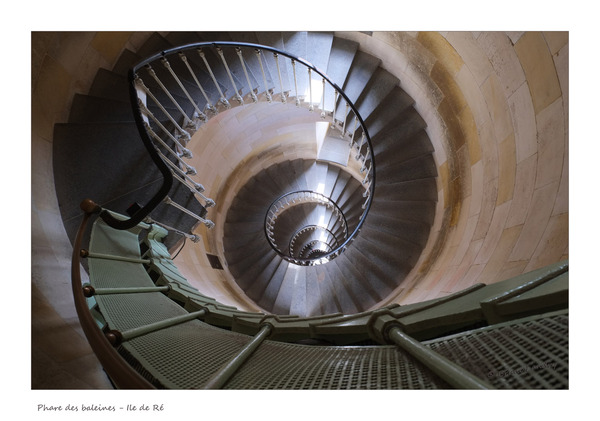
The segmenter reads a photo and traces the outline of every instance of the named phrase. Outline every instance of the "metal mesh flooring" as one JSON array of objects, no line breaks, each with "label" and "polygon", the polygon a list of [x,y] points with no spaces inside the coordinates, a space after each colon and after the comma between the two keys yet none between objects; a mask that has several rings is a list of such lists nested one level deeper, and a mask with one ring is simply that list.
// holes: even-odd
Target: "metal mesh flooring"
[{"label": "metal mesh flooring", "polygon": [[486,328],[425,343],[430,348],[479,377],[486,380],[496,388],[501,389],[568,389],[568,314],[556,314],[551,316],[517,323],[506,323],[501,326]]},{"label": "metal mesh flooring", "polygon": [[[311,346],[266,340],[224,386],[228,389],[444,389],[451,387],[409,355],[394,346]],[[496,325],[426,342],[427,346],[499,389],[568,389],[568,316],[566,312],[539,318]],[[195,389],[204,387],[211,377],[244,347],[252,337],[214,327],[197,319],[131,339],[120,347],[120,353],[156,387],[178,389]],[[110,328],[124,331],[188,312],[161,292],[97,296],[97,301]],[[153,282],[141,264],[91,258],[89,271],[95,287],[150,286]],[[109,228],[98,222],[92,241],[97,251],[134,255],[139,252],[136,233],[120,233],[119,246],[106,233]]]},{"label": "metal mesh flooring", "polygon": [[200,389],[207,383],[211,376],[239,352],[245,344],[250,341],[250,337],[213,327],[202,322],[195,320],[132,339],[122,345],[128,352],[155,379],[160,383],[160,387],[171,389]]},{"label": "metal mesh flooring", "polygon": [[261,346],[226,385],[224,389],[282,389],[289,390],[312,389],[431,389],[450,388],[447,384],[432,374],[422,365],[393,346],[341,347],[299,345],[269,341],[265,341]]}]

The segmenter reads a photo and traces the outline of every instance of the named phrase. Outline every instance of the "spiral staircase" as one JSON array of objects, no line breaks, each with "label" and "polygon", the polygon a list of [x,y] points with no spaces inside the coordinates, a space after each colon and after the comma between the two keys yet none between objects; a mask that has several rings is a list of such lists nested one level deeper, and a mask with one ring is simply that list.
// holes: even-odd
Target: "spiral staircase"
[{"label": "spiral staircase", "polygon": [[[377,186],[366,222],[356,240],[342,255],[325,265],[299,268],[274,252],[265,238],[263,225],[268,205],[279,196],[297,190],[322,191],[341,207],[346,219],[355,221],[362,216],[360,184],[349,165],[329,162],[317,156],[307,156],[304,163],[291,161],[272,166],[248,181],[231,207],[225,224],[224,259],[236,282],[262,309],[279,314],[315,315],[339,312],[354,313],[372,308],[389,296],[413,267],[426,243],[433,220],[437,198],[436,178],[437,172],[424,122],[412,106],[413,100],[400,88],[398,79],[379,66],[380,60],[358,49],[358,44],[324,33],[188,34],[174,33],[164,38],[156,34],[135,54],[126,52],[112,72],[100,71],[89,94],[76,96],[69,123],[57,126],[56,156],[65,161],[57,164],[57,188],[65,221],[78,212],[76,198],[90,196],[108,208],[124,212],[130,203],[146,201],[159,180],[136,135],[135,124],[125,102],[128,92],[124,71],[143,58],[180,45],[216,40],[267,43],[299,57],[305,57],[328,75],[346,94],[355,105],[368,129],[377,170]],[[247,60],[248,69],[235,68],[236,61],[231,50],[224,50],[230,57],[231,74],[218,64],[218,55],[207,59],[210,71],[222,87],[211,85],[209,73],[197,71],[207,95],[203,97],[189,75],[181,80],[202,111],[211,116],[210,105],[221,104],[218,89],[230,96],[228,107],[238,104],[231,86],[227,87],[230,76],[242,96],[256,95],[266,101],[266,91],[260,91],[262,74],[272,93],[279,89],[278,75],[287,70],[280,88],[294,102],[294,92],[306,92],[308,82],[304,77],[291,78],[292,69],[283,65],[278,70],[266,59],[263,67],[251,55]],[[351,131],[353,122],[341,99],[323,95],[323,108]],[[188,230],[195,221],[188,216],[163,207],[153,213],[153,219]],[[169,196],[200,214],[204,210],[178,182]],[[194,110],[168,74],[161,79],[174,94],[186,113],[191,116]],[[309,219],[295,223],[293,231],[316,224],[323,216],[316,211]],[[126,153],[114,157],[109,144],[118,138]],[[156,95],[162,95],[161,102],[175,108],[151,78]],[[152,115],[162,115],[156,104],[147,100]],[[108,172],[123,179],[105,183]],[[309,107],[308,98],[303,97],[299,113]],[[245,74],[256,91],[250,92],[245,86]],[[133,162],[137,176],[129,177]],[[154,65],[155,72],[167,71]],[[165,127],[170,124],[163,116]]]},{"label": "spiral staircase", "polygon": [[[365,345],[364,352],[373,352],[367,365],[378,359],[393,367],[392,373],[378,374],[378,382],[355,380],[354,388],[432,388],[489,386],[468,372],[440,375],[438,370],[425,367],[394,347],[375,347],[374,342],[408,341],[389,318],[418,318],[399,325],[421,340],[433,340],[450,334],[563,308],[565,264],[509,282],[501,288],[476,287],[451,297],[408,308],[389,306],[376,310],[396,292],[419,258],[430,236],[438,198],[433,148],[422,119],[398,79],[381,67],[378,59],[361,50],[356,43],[325,33],[173,33],[164,37],[154,33],[138,51],[125,51],[112,71],[100,69],[88,94],[75,96],[68,123],[55,125],[54,160],[56,191],[66,231],[75,245],[88,241],[99,248],[86,265],[98,281],[85,291],[92,313],[122,357],[155,387],[216,387],[257,388],[255,366],[243,369],[231,379],[212,372],[188,374],[179,382],[175,373],[152,374],[144,363],[153,351],[148,343],[137,345],[136,325],[149,322],[138,314],[156,311],[187,325],[178,332],[172,331],[160,341],[175,342],[180,333],[189,347],[168,351],[183,358],[193,350],[206,353],[191,343],[207,339],[230,343],[213,367],[220,367],[239,350],[245,335],[257,335],[240,354],[251,353],[267,336],[274,341],[264,345],[263,366],[270,356],[324,352],[314,361],[330,361],[325,346],[309,351],[298,344],[308,340],[324,345]],[[236,107],[266,106],[275,101],[296,103],[298,113],[314,113],[314,121],[326,120],[328,140],[342,160],[329,156],[325,147],[308,149],[288,160],[284,154],[247,177],[235,192],[206,192],[199,178],[208,176],[184,161],[194,142],[202,142],[200,126]],[[192,288],[170,262],[168,250],[181,243],[181,236],[194,241],[215,231],[224,233],[219,258],[235,284],[261,313],[248,313],[216,303]],[[552,299],[538,304],[528,313],[517,304],[511,316],[483,315],[462,301],[465,296],[476,297],[477,304],[522,287],[535,288],[548,281],[557,282],[558,288],[537,292]],[[127,70],[148,57],[158,59],[186,44],[200,47],[208,53],[160,68],[153,66],[158,78],[144,77],[145,89],[133,87],[127,79]],[[97,262],[120,253],[148,270],[150,283],[134,274],[121,286],[108,278],[122,276]],[[100,205],[85,204],[85,212],[100,214],[116,225],[137,219],[127,226],[122,237],[99,219],[90,235],[79,228],[80,201],[90,196]],[[345,97],[331,90],[313,102],[311,71],[321,70]],[[308,80],[297,78],[293,63],[265,55],[271,47],[310,64]],[[134,302],[94,295],[94,290],[125,288],[144,288]],[[164,128],[162,144],[153,148],[139,141],[138,127],[145,123],[151,135]],[[237,61],[235,45],[256,49],[260,44],[266,50]],[[186,64],[195,67],[195,77],[168,79],[171,67],[184,74]],[[408,376],[399,383],[384,383],[405,369],[418,371],[415,378]],[[130,95],[144,93],[139,117],[129,102]],[[261,388],[285,388],[273,376]],[[221,206],[224,217],[211,221],[211,209]],[[460,365],[465,359],[449,351],[444,354]],[[176,305],[167,304],[149,294],[164,294]],[[168,199],[149,207],[160,190]],[[305,380],[298,388],[317,388],[315,380]],[[114,234],[123,245],[101,243]],[[442,314],[418,313],[440,305]],[[235,332],[221,334],[203,322]],[[317,375],[314,366],[305,366],[306,376]],[[165,183],[169,171],[179,182]],[[555,380],[543,383],[544,387],[561,386]],[[157,161],[167,163],[157,175]],[[212,41],[222,42],[217,49],[209,48]],[[463,383],[448,380],[454,376],[462,377]],[[341,387],[332,381],[322,388]],[[234,197],[220,205],[219,197]],[[129,313],[133,307],[139,312],[134,318]],[[294,146],[280,145],[286,151]]]}]

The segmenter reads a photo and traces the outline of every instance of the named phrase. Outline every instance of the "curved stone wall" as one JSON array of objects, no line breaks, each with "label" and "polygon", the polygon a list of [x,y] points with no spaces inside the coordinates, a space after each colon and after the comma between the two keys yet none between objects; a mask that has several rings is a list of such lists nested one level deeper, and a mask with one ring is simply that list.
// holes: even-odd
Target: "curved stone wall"
[{"label": "curved stone wall", "polygon": [[384,68],[398,76],[402,86],[416,101],[416,108],[428,123],[428,133],[435,147],[439,175],[439,206],[433,234],[418,266],[404,284],[402,293],[389,301],[408,303],[444,295],[463,289],[477,282],[492,283],[568,257],[568,32],[523,32],[515,33],[493,32],[429,32],[407,33],[376,32],[371,35],[352,33],[339,33],[360,43],[362,49],[382,58]]}]

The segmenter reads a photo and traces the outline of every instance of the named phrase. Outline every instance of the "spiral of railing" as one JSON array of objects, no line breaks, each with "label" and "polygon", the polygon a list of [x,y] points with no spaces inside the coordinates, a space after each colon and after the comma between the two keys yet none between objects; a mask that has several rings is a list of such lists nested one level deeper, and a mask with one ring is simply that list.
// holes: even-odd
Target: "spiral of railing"
[{"label": "spiral of railing", "polygon": [[[332,230],[326,227],[315,225],[308,225],[297,230],[292,237],[289,243],[290,256],[294,257],[307,258],[307,255],[318,249],[323,254],[329,253],[339,246],[340,242]],[[297,253],[298,247],[299,244],[301,249]]]},{"label": "spiral of railing", "polygon": [[[344,249],[358,233],[370,207],[375,183],[375,166],[370,138],[364,122],[351,100],[325,73],[306,60],[273,47],[248,43],[218,41],[188,44],[162,51],[139,62],[129,72],[130,93],[136,124],[147,151],[163,176],[163,183],[157,192],[144,206],[140,206],[129,219],[117,220],[108,212],[102,211],[101,216],[112,228],[128,229],[143,221],[158,206],[164,203],[190,215],[200,223],[210,228],[215,224],[205,217],[206,209],[216,205],[214,201],[204,195],[204,188],[195,178],[196,170],[186,161],[193,157],[187,145],[195,131],[213,116],[238,104],[253,103],[261,100],[286,102],[295,97],[295,105],[311,111],[319,111],[322,118],[329,121],[331,132],[348,141],[350,157],[357,162],[363,175],[364,199],[360,221],[338,249]],[[175,181],[182,184],[196,197],[203,209],[200,215],[191,212],[167,197]],[[341,250],[333,250],[333,255]]]},{"label": "spiral of railing", "polygon": [[[308,190],[287,192],[272,202],[267,211],[264,224],[266,238],[273,249],[284,259],[297,265],[308,266],[326,263],[336,257],[344,251],[342,247],[348,243],[348,237],[349,225],[343,212],[337,204],[327,196],[320,193]],[[327,209],[331,214],[331,218],[322,224],[312,223],[296,226],[294,233],[286,240],[287,250],[277,241],[276,236],[277,225],[281,215],[295,207],[307,204],[313,204]],[[321,242],[328,245],[327,250],[316,258],[303,258],[294,252],[297,247],[297,242],[304,233],[318,229],[323,230],[324,236]],[[307,241],[314,240],[310,237],[299,246],[303,248]],[[286,225],[300,222],[286,220]],[[327,236],[332,236],[335,247],[330,246],[332,239]]]}]

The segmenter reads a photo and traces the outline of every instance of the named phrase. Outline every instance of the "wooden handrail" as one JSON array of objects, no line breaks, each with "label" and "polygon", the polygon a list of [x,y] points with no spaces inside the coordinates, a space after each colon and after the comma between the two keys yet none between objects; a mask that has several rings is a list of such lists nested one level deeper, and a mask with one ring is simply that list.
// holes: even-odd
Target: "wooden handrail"
[{"label": "wooden handrail", "polygon": [[82,239],[88,223],[93,214],[100,213],[102,209],[91,200],[87,199],[81,203],[80,207],[85,212],[75,239],[72,257],[71,276],[74,303],[81,326],[92,349],[106,372],[117,388],[122,389],[156,389],[153,385],[144,378],[126,362],[112,345],[98,326],[89,309],[84,295],[81,277],[80,251]]}]

